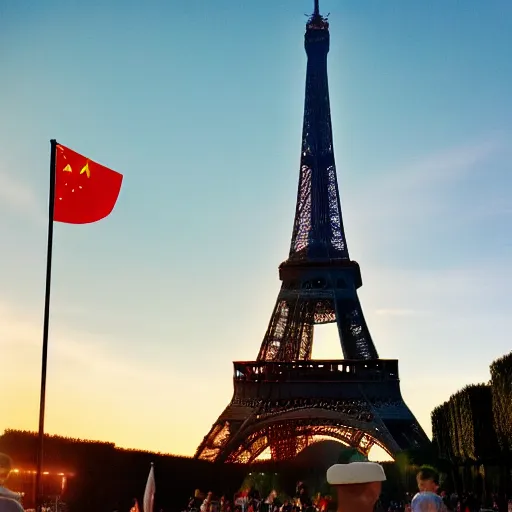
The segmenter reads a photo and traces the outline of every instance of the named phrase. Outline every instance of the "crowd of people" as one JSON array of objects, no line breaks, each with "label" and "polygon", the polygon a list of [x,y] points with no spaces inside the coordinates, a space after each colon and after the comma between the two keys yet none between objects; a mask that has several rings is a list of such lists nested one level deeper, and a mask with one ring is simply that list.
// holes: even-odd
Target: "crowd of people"
[{"label": "crowd of people", "polygon": [[[337,493],[334,501],[331,496],[318,494],[312,497],[303,481],[298,483],[293,498],[280,500],[277,491],[273,490],[263,499],[255,488],[235,494],[232,500],[224,495],[217,499],[211,491],[204,495],[199,489],[195,491],[186,508],[186,512],[329,512],[336,510],[340,512],[482,512],[512,512],[512,501],[503,496],[494,496],[491,509],[482,509],[472,493],[461,496],[440,492],[439,477],[435,470],[427,468],[421,470],[417,475],[418,491],[410,501],[385,503],[380,500],[382,493],[382,484],[386,479],[382,465],[370,462],[354,462],[347,464],[336,464],[327,470],[327,481]],[[12,460],[7,456],[0,453],[0,512],[25,512],[20,502],[20,495],[6,488],[5,484],[12,467]]]},{"label": "crowd of people", "polygon": [[331,497],[318,494],[313,498],[311,498],[306,486],[303,482],[298,482],[295,496],[291,499],[279,500],[277,491],[273,490],[264,500],[256,489],[246,490],[236,494],[231,502],[225,495],[217,499],[212,492],[208,492],[206,495],[199,490],[196,490],[187,507],[187,512],[297,512],[301,511],[316,512],[327,512]]},{"label": "crowd of people", "polygon": [[[336,510],[340,512],[365,512],[361,502],[374,502],[367,511],[393,512],[512,512],[512,501],[503,496],[492,496],[492,508],[483,509],[475,495],[471,493],[466,493],[460,496],[455,493],[447,493],[440,490],[439,476],[435,470],[428,468],[420,470],[417,475],[418,492],[413,496],[405,496],[404,500],[385,503],[380,496],[381,483],[385,478],[384,472],[379,464],[365,463],[354,463],[346,465],[335,465],[329,471],[327,476],[329,483],[338,489],[342,488],[344,492],[338,492],[337,504],[331,496],[318,494],[311,497],[304,482],[298,482],[294,498],[280,500],[276,491],[272,490],[266,498],[262,499],[258,491],[254,489],[246,490],[234,496],[232,501],[225,496],[218,498],[211,492],[205,494],[198,489],[189,501],[186,512],[328,512]],[[364,471],[370,469],[374,471],[377,467],[381,469],[372,477],[365,476]],[[378,493],[372,492],[368,486],[372,483],[377,483]],[[365,481],[374,477],[375,482]],[[363,471],[362,475],[357,475],[357,471]],[[351,471],[356,474],[344,474]],[[342,475],[336,475],[336,471]],[[355,490],[357,496],[353,495]]]}]

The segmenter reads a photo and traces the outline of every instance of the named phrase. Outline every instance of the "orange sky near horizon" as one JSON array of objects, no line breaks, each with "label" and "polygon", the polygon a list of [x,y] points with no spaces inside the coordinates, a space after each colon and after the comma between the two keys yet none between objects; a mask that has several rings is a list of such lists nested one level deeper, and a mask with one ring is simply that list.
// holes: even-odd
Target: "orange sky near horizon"
[{"label": "orange sky near horizon", "polygon": [[[216,386],[201,388],[201,383],[196,383],[195,389],[188,388],[188,392],[204,398],[201,409],[191,408],[187,414],[179,414],[178,410],[164,414],[165,422],[158,423],[159,408],[155,408],[153,414],[146,416],[148,409],[138,415],[135,408],[126,408],[126,396],[130,393],[137,397],[138,403],[144,407],[143,397],[137,389],[138,380],[126,381],[119,386],[109,380],[113,371],[121,378],[126,378],[130,370],[106,363],[102,366],[92,367],[68,346],[66,351],[61,353],[62,344],[56,339],[57,350],[50,350],[46,405],[46,434],[106,442],[113,442],[120,448],[136,449],[182,456],[192,456],[200,442],[231,397],[232,391],[231,362],[226,362],[226,371]],[[17,318],[3,316],[5,312],[0,307],[0,321],[5,325],[12,325],[14,337],[31,350],[12,352],[9,356],[19,358],[19,365],[24,367],[25,378],[18,380],[16,386],[4,387],[7,391],[3,397],[9,416],[0,416],[0,430],[13,429],[36,432],[39,410],[39,381],[38,326],[20,322]],[[5,384],[10,378],[13,383],[18,372],[12,369],[0,377],[0,384]],[[387,453],[375,446],[371,455],[379,460],[389,460]],[[317,335],[320,348],[324,344],[324,351],[316,349],[316,359],[327,357],[325,340]],[[104,384],[108,394],[102,395],[98,390]],[[124,399],[114,401],[110,397],[124,395]],[[75,371],[80,368],[82,376],[77,380]],[[153,383],[163,377],[157,374],[153,376]],[[332,349],[338,342],[336,337],[331,341]],[[165,381],[161,380],[159,385],[165,388]],[[113,395],[116,387],[120,394]],[[221,393],[226,399],[219,400]],[[97,420],[89,420],[93,415]],[[149,426],[145,420],[151,420]]]},{"label": "orange sky near horizon", "polygon": [[[160,371],[137,373],[136,366],[108,363],[108,354],[103,354],[97,345],[89,343],[87,348],[72,339],[80,340],[81,335],[75,332],[67,333],[54,328],[49,360],[47,395],[46,433],[82,439],[113,442],[119,447],[186,456],[192,456],[203,437],[232,396],[231,361],[223,361],[221,369],[211,368],[215,375],[207,386],[209,375],[192,376],[182,383],[172,380],[172,374]],[[3,396],[9,415],[0,417],[0,429],[37,430],[39,398],[40,327],[0,309],[0,323],[11,326],[16,345],[11,345],[10,359],[18,362],[0,377],[0,383],[6,391]],[[315,359],[338,357],[339,346],[336,325],[317,328],[315,349],[313,355]],[[418,407],[418,401],[410,404],[426,431],[430,433],[429,417],[432,403],[426,396],[426,407]],[[416,385],[423,386],[423,380],[404,384],[406,401],[415,392]],[[371,453],[372,460],[389,460],[387,453],[375,446]],[[24,378],[20,380],[18,368],[23,367]],[[8,382],[16,382],[16,386],[7,386]],[[186,395],[178,391],[186,388]],[[20,344],[25,348],[19,352]]]}]

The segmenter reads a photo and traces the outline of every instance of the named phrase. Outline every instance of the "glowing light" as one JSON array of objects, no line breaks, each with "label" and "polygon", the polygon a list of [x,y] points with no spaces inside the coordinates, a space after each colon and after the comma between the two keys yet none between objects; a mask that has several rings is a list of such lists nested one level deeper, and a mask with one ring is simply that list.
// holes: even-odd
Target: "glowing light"
[{"label": "glowing light", "polygon": [[[62,472],[64,471],[56,472],[45,471],[41,473],[44,475],[54,476],[65,477],[69,477],[74,476],[74,473]],[[36,470],[22,469],[16,468],[11,470],[11,474],[12,473],[20,475],[33,474],[35,475],[37,472]]]}]

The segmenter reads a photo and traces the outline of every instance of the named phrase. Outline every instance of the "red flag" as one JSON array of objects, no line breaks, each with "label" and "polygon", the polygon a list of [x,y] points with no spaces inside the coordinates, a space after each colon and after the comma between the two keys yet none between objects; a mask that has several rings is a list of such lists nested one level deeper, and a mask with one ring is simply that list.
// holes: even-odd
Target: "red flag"
[{"label": "red flag", "polygon": [[56,148],[55,191],[54,220],[59,222],[75,224],[83,224],[96,222],[108,216],[112,211],[116,203],[121,187],[123,175],[92,161],[89,159],[62,145],[58,144]]}]

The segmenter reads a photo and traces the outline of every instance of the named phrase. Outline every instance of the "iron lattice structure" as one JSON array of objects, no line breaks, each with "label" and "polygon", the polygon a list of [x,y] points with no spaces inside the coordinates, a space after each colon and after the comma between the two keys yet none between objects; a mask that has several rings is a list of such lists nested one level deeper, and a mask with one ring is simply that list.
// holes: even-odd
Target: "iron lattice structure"
[{"label": "iron lattice structure", "polygon": [[[316,436],[330,436],[366,454],[375,443],[392,455],[403,449],[425,443],[428,439],[403,400],[399,389],[398,362],[380,360],[366,324],[357,292],[362,283],[359,265],[350,259],[344,229],[334,156],[327,73],[327,57],[330,39],[328,20],[319,13],[318,0],[315,0],[315,11],[306,24],[305,49],[308,56],[298,195],[289,256],[278,268],[282,285],[256,362],[235,363],[233,399],[198,448],[196,457],[213,461],[251,462],[269,447],[273,459],[282,460],[295,456]],[[314,325],[336,321],[344,359],[337,361],[311,361]]]}]

